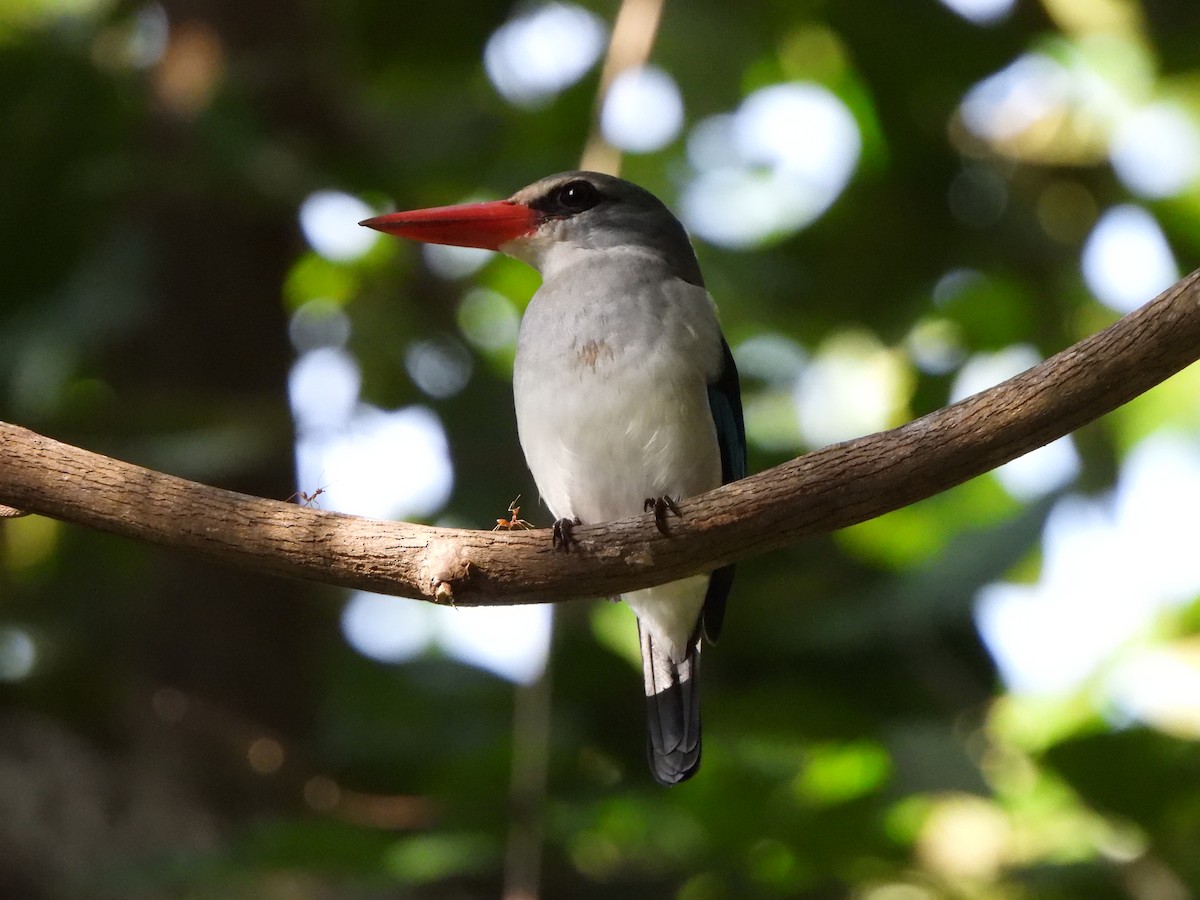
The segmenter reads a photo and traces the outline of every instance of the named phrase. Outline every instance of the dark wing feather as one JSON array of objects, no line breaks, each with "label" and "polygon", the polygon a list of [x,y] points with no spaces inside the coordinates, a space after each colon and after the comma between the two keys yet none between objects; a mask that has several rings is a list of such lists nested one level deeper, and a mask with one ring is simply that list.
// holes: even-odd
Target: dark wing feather
[{"label": "dark wing feather", "polygon": [[[727,342],[722,337],[723,365],[718,379],[708,386],[708,397],[719,443],[722,472],[722,484],[743,478],[747,473],[745,429],[737,368]],[[706,596],[703,615],[704,633],[710,642],[715,642],[719,636],[727,598],[731,588],[735,567],[731,565],[712,572]]]}]

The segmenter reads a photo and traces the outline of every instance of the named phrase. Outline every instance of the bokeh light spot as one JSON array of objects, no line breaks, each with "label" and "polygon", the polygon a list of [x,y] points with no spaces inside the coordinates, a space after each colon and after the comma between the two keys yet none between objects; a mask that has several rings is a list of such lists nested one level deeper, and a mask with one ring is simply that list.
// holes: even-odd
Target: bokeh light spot
[{"label": "bokeh light spot", "polygon": [[946,7],[965,19],[979,25],[988,25],[997,23],[1007,18],[1015,5],[1015,0],[940,0]]},{"label": "bokeh light spot", "polygon": [[1193,118],[1181,108],[1167,104],[1155,104],[1123,117],[1110,141],[1110,156],[1116,174],[1132,192],[1148,198],[1162,198],[1176,195],[1195,182],[1200,172],[1200,132]]},{"label": "bokeh light spot", "polygon": [[249,765],[256,773],[264,775],[274,774],[282,768],[286,757],[285,750],[278,740],[266,736],[262,736],[252,741],[247,750],[247,761]]},{"label": "bokeh light spot", "polygon": [[435,244],[423,244],[420,249],[427,267],[435,274],[447,280],[457,280],[473,274],[478,271],[494,257],[495,253],[486,249]]},{"label": "bokeh light spot", "polygon": [[916,367],[925,373],[933,375],[944,375],[962,364],[965,354],[962,337],[959,327],[949,319],[927,317],[918,321],[909,332],[906,338],[905,345]]},{"label": "bokeh light spot", "polygon": [[599,58],[606,40],[606,29],[601,19],[581,6],[564,3],[549,3],[536,8],[501,25],[488,40],[484,53],[485,68],[494,86],[508,101],[521,106],[537,106],[558,92],[579,80]]},{"label": "bokeh light spot", "polygon": [[361,221],[374,215],[374,211],[365,202],[354,196],[336,190],[320,190],[309,195],[301,204],[299,214],[301,229],[313,250],[330,261],[343,262],[355,260],[367,252],[378,237],[376,233],[357,224]]},{"label": "bokeh light spot", "polygon": [[514,348],[518,336],[520,317],[514,305],[502,294],[488,289],[478,288],[468,292],[463,298],[457,310],[457,322],[463,335],[470,344],[483,350],[492,351]]},{"label": "bokeh light spot", "polygon": [[1008,185],[1004,178],[990,166],[973,164],[966,167],[954,177],[949,187],[947,198],[950,210],[957,220],[972,227],[982,229],[992,226],[1002,217],[1008,202]]},{"label": "bokeh light spot", "polygon": [[844,190],[857,166],[861,149],[861,136],[854,117],[841,99],[819,84],[796,82],[769,86],[751,94],[732,116],[718,116],[699,122],[688,141],[689,157],[698,174],[682,190],[680,208],[682,219],[699,237],[717,244],[737,248],[753,246],[769,238],[795,231],[818,219]]},{"label": "bokeh light spot", "polygon": [[350,336],[351,326],[349,318],[339,305],[329,300],[318,299],[305,302],[290,316],[288,324],[288,334],[294,349],[301,353],[326,347],[335,348],[343,348]]},{"label": "bokeh light spot", "polygon": [[546,605],[449,609],[398,598],[356,591],[343,610],[342,629],[348,643],[363,655],[382,662],[397,663],[413,659],[436,645],[453,658],[515,682],[530,683],[541,675],[548,655],[552,610]]},{"label": "bokeh light spot", "polygon": [[[1200,455],[1186,441],[1151,437],[1139,444],[1127,458],[1116,490],[1102,498],[1069,497],[1056,504],[1046,522],[1042,539],[1043,569],[1037,584],[995,583],[983,589],[977,598],[976,623],[1010,690],[1035,695],[1061,695],[1081,687],[1102,662],[1127,643],[1145,635],[1159,612],[1191,601],[1200,591],[1200,570],[1194,550],[1193,512],[1200,504]],[[1127,683],[1123,700],[1132,708],[1137,705]]]},{"label": "bokeh light spot", "polygon": [[347,640],[358,652],[377,661],[393,663],[410,659],[423,652],[432,639],[434,627],[430,610],[422,609],[420,604],[407,599],[356,591],[344,607],[341,619],[343,633]]},{"label": "bokeh light spot", "polygon": [[410,377],[420,390],[431,397],[438,399],[450,397],[460,392],[469,380],[473,367],[471,354],[458,341],[448,337],[438,337],[414,342],[405,353],[405,366]]},{"label": "bokeh light spot", "polygon": [[1056,180],[1047,186],[1038,197],[1036,207],[1037,220],[1048,237],[1065,244],[1072,244],[1082,240],[1093,226],[1098,214],[1098,207],[1090,190],[1077,182],[1066,180]]},{"label": "bokeh light spot", "polygon": [[16,682],[24,680],[32,674],[38,658],[37,647],[31,635],[26,629],[15,626],[0,626],[0,682]]},{"label": "bokeh light spot", "polygon": [[994,143],[1004,143],[1015,139],[1025,133],[1037,123],[1064,106],[1071,92],[1071,76],[1060,62],[1042,54],[1025,54],[1000,71],[979,82],[968,91],[961,104],[961,112],[964,123],[975,135]]},{"label": "bokeh light spot", "polygon": [[902,355],[883,346],[872,333],[853,331],[835,335],[822,345],[801,374],[794,393],[801,433],[811,446],[821,446],[878,431],[895,424],[906,404],[911,390],[911,374]]},{"label": "bokeh light spot", "polygon": [[1126,204],[1111,208],[1103,214],[1085,243],[1082,256],[1082,268],[1086,285],[1101,303],[1122,314],[1130,312],[1147,302],[1178,279],[1178,267],[1165,236],[1154,217],[1142,207]]},{"label": "bokeh light spot", "polygon": [[359,367],[352,356],[339,348],[323,347],[304,353],[294,364],[288,378],[289,399],[298,428],[302,431],[336,427],[348,419],[357,403],[361,382]]},{"label": "bokeh light spot", "polygon": [[644,66],[622,72],[613,82],[605,99],[601,117],[601,125],[605,138],[615,147],[631,153],[646,153],[661,149],[678,135],[684,120],[684,107],[678,86],[669,74],[656,66]]}]

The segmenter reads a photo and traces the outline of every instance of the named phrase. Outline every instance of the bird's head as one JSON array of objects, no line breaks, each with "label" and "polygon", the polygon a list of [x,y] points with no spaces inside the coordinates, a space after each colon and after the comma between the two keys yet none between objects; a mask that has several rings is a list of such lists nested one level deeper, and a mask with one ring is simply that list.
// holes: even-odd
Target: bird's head
[{"label": "bird's head", "polygon": [[685,230],[664,204],[648,191],[622,179],[594,172],[574,171],[548,176],[524,188],[505,200],[386,214],[363,221],[359,224],[411,240],[496,250],[527,262],[544,273],[572,251],[629,248],[658,255],[679,277],[696,284],[701,284],[699,269]]}]

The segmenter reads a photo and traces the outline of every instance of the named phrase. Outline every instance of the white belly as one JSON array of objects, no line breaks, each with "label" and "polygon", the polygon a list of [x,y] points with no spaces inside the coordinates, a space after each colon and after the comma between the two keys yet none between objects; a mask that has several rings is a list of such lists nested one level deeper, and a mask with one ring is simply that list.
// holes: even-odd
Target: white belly
[{"label": "white belly", "polygon": [[652,384],[627,371],[608,378],[593,373],[577,374],[565,383],[555,378],[529,386],[518,394],[516,411],[521,444],[541,496],[555,517],[577,517],[592,524],[642,512],[645,499],[667,495],[677,499],[712,489],[720,484],[720,463],[716,435],[704,385]]}]

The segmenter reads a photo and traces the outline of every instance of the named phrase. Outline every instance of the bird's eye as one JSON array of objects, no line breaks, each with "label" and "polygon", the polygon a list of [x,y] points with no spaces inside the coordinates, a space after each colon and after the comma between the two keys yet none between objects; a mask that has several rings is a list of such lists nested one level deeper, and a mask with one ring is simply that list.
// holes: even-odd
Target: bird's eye
[{"label": "bird's eye", "polygon": [[600,196],[594,185],[584,180],[577,180],[568,183],[559,189],[555,198],[559,206],[572,213],[582,212],[592,208],[600,201]]}]

